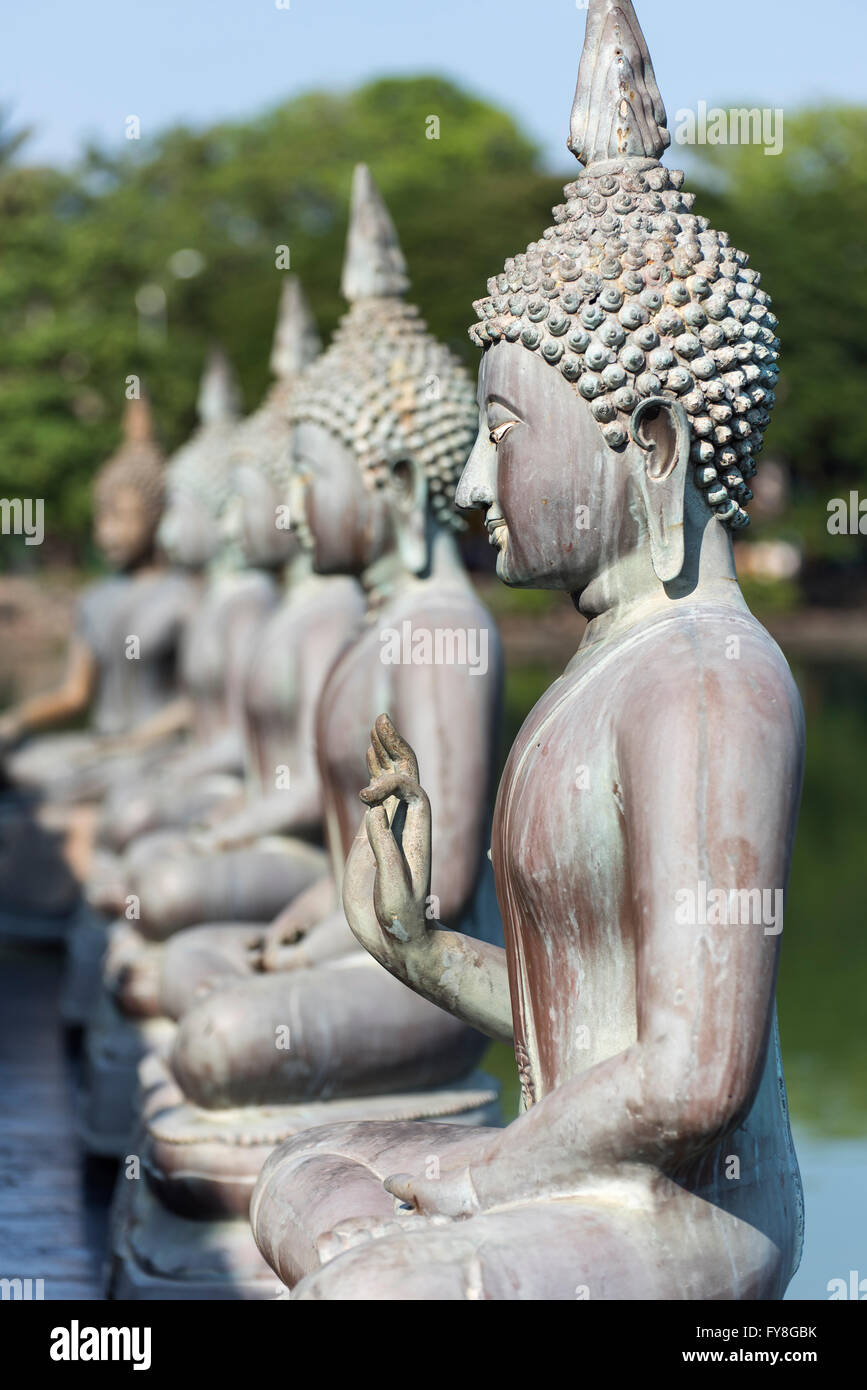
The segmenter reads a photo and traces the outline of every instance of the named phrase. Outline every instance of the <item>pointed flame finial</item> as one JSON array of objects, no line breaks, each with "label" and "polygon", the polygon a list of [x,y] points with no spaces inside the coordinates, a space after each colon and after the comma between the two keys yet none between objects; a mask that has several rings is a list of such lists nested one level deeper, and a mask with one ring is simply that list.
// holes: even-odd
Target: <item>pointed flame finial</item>
[{"label": "pointed flame finial", "polygon": [[231,364],[225,352],[218,346],[210,350],[202,376],[197,402],[197,414],[202,425],[230,424],[239,418],[240,395],[237,381]]},{"label": "pointed flame finial", "polygon": [[142,388],[140,397],[128,399],[125,403],[122,420],[123,444],[147,444],[155,442],[155,431],[152,413],[148,396]]},{"label": "pointed flame finial", "polygon": [[568,147],[586,167],[608,161],[639,160],[657,162],[670,143],[665,110],[655,79],[651,58],[631,0],[590,0],[585,37],[571,119]]},{"label": "pointed flame finial", "polygon": [[321,350],[321,342],[314,318],[298,277],[290,274],[284,282],[278,310],[270,362],[271,374],[280,379],[290,378],[298,374],[318,356]]},{"label": "pointed flame finial", "polygon": [[343,295],[350,303],[369,298],[400,298],[410,286],[407,269],[394,224],[380,192],[367,166],[359,163],[353,173],[349,227],[341,285]]}]

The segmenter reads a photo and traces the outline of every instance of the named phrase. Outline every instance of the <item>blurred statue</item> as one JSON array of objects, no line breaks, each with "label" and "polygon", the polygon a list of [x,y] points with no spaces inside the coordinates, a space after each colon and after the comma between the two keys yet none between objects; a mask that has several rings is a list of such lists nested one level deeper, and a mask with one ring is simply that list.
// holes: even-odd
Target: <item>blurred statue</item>
[{"label": "blurred statue", "polygon": [[[162,548],[173,562],[200,576],[200,598],[185,631],[181,652],[181,676],[189,741],[145,777],[131,776],[116,783],[102,810],[99,839],[117,851],[146,832],[198,821],[216,801],[241,792],[244,763],[243,687],[256,632],[280,596],[271,555],[247,554],[230,532],[238,430],[238,390],[225,355],[216,349],[209,357],[198,397],[199,428],[170,461],[167,470],[167,506],[158,532]],[[100,899],[95,888],[91,900]]]},{"label": "blurred statue", "polygon": [[[0,743],[8,749],[29,734],[89,715],[90,730],[40,736],[5,754],[3,771],[18,791],[66,806],[44,806],[37,815],[44,826],[75,841],[76,869],[86,871],[92,816],[69,808],[70,804],[96,801],[104,792],[121,756],[174,737],[178,725],[167,717],[177,691],[179,643],[195,594],[188,576],[166,566],[157,549],[157,529],[164,502],[163,458],[154,440],[150,410],[145,397],[126,402],[121,449],[100,469],[94,484],[94,525],[96,542],[115,574],[90,584],[80,599],[63,682],[54,691],[25,700],[0,718]],[[28,910],[39,911],[53,896],[52,875],[39,857],[30,863],[28,845],[35,843],[32,818],[15,813],[4,819],[0,861],[7,862],[14,881],[0,886],[0,899],[18,901]],[[153,730],[146,739],[139,736],[148,725]],[[56,872],[68,876],[60,862]]]},{"label": "blurred statue", "polygon": [[182,625],[193,599],[193,589],[185,576],[167,568],[157,551],[157,530],[164,503],[163,458],[154,440],[149,405],[144,397],[126,402],[122,448],[100,469],[94,484],[94,531],[97,544],[115,574],[89,586],[80,600],[65,679],[56,690],[23,702],[2,716],[0,735],[7,743],[50,725],[73,720],[89,713],[92,732],[45,738],[5,757],[6,772],[17,782],[51,793],[77,769],[125,745],[125,739],[173,699],[177,684],[177,654]]},{"label": "blurred statue", "polygon": [[[121,1261],[115,1296],[169,1297],[176,1288],[234,1290],[235,1296],[271,1296],[274,1279],[255,1251],[247,1217],[248,1197],[264,1157],[280,1138],[335,1117],[479,1119],[496,1114],[496,1090],[474,1070],[486,1044],[482,1035],[393,980],[355,942],[339,902],[343,865],[359,823],[357,787],[365,772],[364,733],[385,704],[425,755],[432,800],[441,812],[433,841],[434,891],[427,908],[469,931],[481,956],[500,931],[487,852],[502,662],[494,623],[474,593],[456,544],[458,520],[451,501],[479,416],[470,381],[451,353],[430,336],[415,309],[404,302],[407,273],[392,221],[365,166],[355,173],[343,289],[351,305],[328,351],[306,372],[289,406],[293,434],[292,517],[316,573],[360,579],[368,603],[364,626],[333,666],[318,702],[315,745],[330,867],[269,926],[205,926],[173,936],[163,957],[161,1001],[180,1020],[167,1075],[148,1063],[143,1160],[149,1185],[137,1184],[118,1237]],[[373,736],[382,757],[401,767],[405,749],[382,720]],[[149,882],[141,881],[142,927],[147,930]]]},{"label": "blurred statue", "polygon": [[[210,807],[241,792],[243,768],[242,688],[254,633],[279,597],[271,566],[249,567],[239,545],[226,535],[225,515],[231,494],[234,443],[238,429],[239,390],[225,353],[215,348],[207,359],[198,397],[199,425],[189,440],[172,456],[166,470],[166,505],[157,535],[163,553],[196,580],[196,600],[188,615],[180,643],[181,691],[176,701],[137,729],[133,742],[146,749],[164,727],[185,730],[186,742],[142,756],[126,756],[116,765],[99,814],[96,844],[87,881],[87,898],[93,907],[123,913],[126,901],[124,869],[118,854],[132,838],[160,830],[162,838],[150,847],[167,843],[166,831],[200,818]],[[69,939],[69,965],[61,1007],[67,1024],[87,1023],[99,986],[99,962],[105,947],[105,924],[91,914],[84,917]]]},{"label": "blurred statue", "polygon": [[648,53],[630,0],[591,0],[569,143],[585,166],[550,229],[492,280],[470,336],[484,349],[479,388],[482,427],[456,494],[459,505],[482,510],[507,585],[565,589],[590,621],[575,657],[524,722],[502,776],[490,850],[507,948],[488,950],[425,914],[440,807],[427,793],[428,753],[384,732],[369,750],[368,814],[345,868],[343,900],[354,934],[394,977],[455,1016],[514,1046],[523,1111],[505,1130],[383,1124],[330,1125],[282,1145],[266,1163],[250,1206],[259,1247],[298,1299],[781,1299],[799,1258],[802,1202],[781,1070],[774,997],[783,903],[801,784],[804,730],[800,701],[784,657],[746,608],[735,579],[730,528],[742,526],[776,377],[776,322],[745,256],[691,210],[679,176],[658,163],[669,136]]},{"label": "blurred statue", "polygon": [[[361,620],[364,605],[356,581],[343,577],[325,578],[315,575],[287,525],[288,409],[301,371],[319,349],[313,321],[297,281],[290,280],[283,293],[271,361],[276,380],[262,405],[235,433],[230,452],[233,495],[229,503],[228,529],[250,564],[283,576],[282,593],[266,619],[249,626],[231,665],[245,779],[240,795],[218,797],[211,777],[172,791],[190,823],[144,834],[133,840],[102,883],[92,884],[91,901],[119,914],[103,967],[108,995],[88,1036],[88,1097],[85,1136],[92,1151],[124,1151],[133,1117],[135,1069],[142,1054],[167,1036],[158,987],[164,939],[183,926],[219,921],[268,922],[303,889],[322,876],[328,864],[322,845],[322,802],[315,762],[314,715],[327,672]],[[211,632],[225,641],[228,615],[223,611]],[[231,744],[223,737],[216,752],[231,752]],[[151,793],[156,810],[163,803]]]}]

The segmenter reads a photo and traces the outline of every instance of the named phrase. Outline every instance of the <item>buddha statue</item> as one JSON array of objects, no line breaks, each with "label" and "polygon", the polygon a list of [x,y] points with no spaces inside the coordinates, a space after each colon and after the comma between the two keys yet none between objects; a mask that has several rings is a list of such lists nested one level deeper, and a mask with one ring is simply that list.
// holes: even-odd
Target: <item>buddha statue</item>
[{"label": "buddha statue", "polygon": [[[63,680],[55,690],[25,700],[0,717],[0,740],[4,773],[21,798],[38,801],[40,809],[4,818],[5,856],[15,873],[14,891],[2,896],[24,903],[38,915],[49,877],[43,864],[27,866],[33,821],[73,846],[76,871],[86,871],[94,817],[83,803],[92,805],[103,795],[122,758],[135,747],[134,735],[173,704],[177,691],[179,644],[195,596],[188,575],[168,567],[158,551],[156,537],[164,499],[163,457],[155,441],[149,404],[144,396],[126,402],[121,449],[100,469],[94,484],[94,528],[97,545],[114,573],[87,586],[79,601]],[[33,736],[50,727],[90,715],[89,730]],[[170,719],[159,727],[151,749],[175,735]]]},{"label": "buddha statue", "polygon": [[[286,485],[287,409],[301,371],[319,347],[312,319],[297,280],[284,287],[271,359],[276,380],[260,408],[235,432],[229,454],[232,490],[225,525],[249,565],[283,577],[277,604],[236,643],[237,689],[233,692],[243,736],[243,784],[238,795],[214,797],[213,778],[200,778],[198,791],[174,788],[174,797],[191,813],[199,805],[198,819],[137,836],[115,864],[115,877],[103,883],[101,903],[118,914],[102,964],[103,999],[87,1036],[88,1092],[84,1138],[92,1152],[125,1152],[134,1117],[135,1072],[142,1054],[165,1046],[174,1031],[157,993],[166,937],[183,926],[216,922],[267,923],[297,894],[322,875],[328,863],[322,845],[322,805],[315,765],[313,727],[319,694],[329,668],[362,619],[363,605],[359,588],[352,578],[316,576],[284,521]],[[224,609],[219,622],[225,635],[229,617]],[[224,738],[217,749],[231,750]]]},{"label": "buddha statue", "polygon": [[269,925],[205,926],[173,935],[163,957],[161,1000],[179,1026],[166,1069],[151,1057],[142,1067],[145,1128],[140,1155],[148,1183],[133,1183],[116,1234],[115,1296],[165,1297],[220,1289],[219,1297],[271,1297],[275,1280],[252,1243],[247,1211],[251,1188],[266,1155],[281,1138],[337,1117],[477,1121],[496,1117],[496,1088],[475,1070],[486,1042],[478,1032],[395,981],[355,942],[340,904],[341,871],[360,819],[356,786],[365,775],[364,736],[378,710],[386,704],[426,756],[432,800],[442,811],[432,849],[441,876],[434,910],[470,933],[480,952],[500,930],[487,851],[501,681],[501,659],[496,628],[474,591],[459,554],[453,495],[479,418],[470,381],[452,354],[429,335],[416,310],[404,301],[408,278],[393,223],[366,167],[354,175],[343,289],[350,306],[325,354],[305,373],[288,409],[293,432],[290,507],[294,526],[317,575],[351,576],[361,582],[368,605],[363,626],[333,666],[317,703],[315,745],[330,869]]},{"label": "buddha statue", "polygon": [[659,159],[669,140],[649,55],[630,0],[590,0],[569,145],[584,166],[550,228],[490,281],[470,336],[481,349],[479,435],[456,493],[460,507],[480,509],[497,551],[497,575],[509,586],[565,589],[589,621],[575,656],[526,719],[511,751],[497,795],[491,849],[506,950],[480,947],[423,908],[444,872],[431,852],[439,811],[427,788],[427,754],[382,720],[370,749],[365,821],[346,864],[342,899],[352,931],[391,976],[458,1018],[513,1046],[522,1095],[521,1113],[503,1129],[370,1123],[323,1126],[280,1146],[265,1164],[250,1205],[258,1246],[297,1299],[710,1300],[781,1299],[799,1258],[803,1205],[788,1121],[775,1012],[775,982],[786,885],[801,786],[804,732],[801,703],[785,659],[741,598],[732,557],[732,530],[743,526],[777,373],[776,321],[747,257],[692,210],[692,198]]},{"label": "buddha statue", "polygon": [[175,697],[177,680],[177,650],[183,623],[194,596],[187,577],[168,568],[157,552],[157,530],[164,503],[164,472],[162,456],[154,440],[150,408],[144,396],[126,402],[121,449],[99,470],[94,486],[94,535],[99,548],[115,574],[91,585],[80,599],[64,683],[54,691],[23,702],[3,715],[0,736],[8,744],[36,731],[90,713],[91,732],[47,737],[5,757],[5,770],[14,782],[52,793],[74,770],[100,758]]},{"label": "buddha statue", "polygon": [[[241,792],[244,761],[241,697],[250,644],[258,627],[277,600],[278,588],[270,569],[249,567],[239,545],[226,536],[225,513],[231,496],[234,440],[238,429],[239,391],[230,365],[223,351],[215,348],[207,358],[198,396],[199,426],[166,467],[166,506],[156,535],[163,554],[196,582],[197,600],[189,613],[180,642],[181,691],[175,703],[136,731],[136,741],[147,747],[162,722],[185,732],[185,742],[153,755],[143,764],[141,758],[127,757],[120,762],[102,803],[85,895],[92,908],[122,915],[128,899],[120,850],[149,831],[149,847],[167,843],[166,831],[198,820],[212,805]],[[65,1022],[76,1027],[89,1023],[98,994],[101,959],[106,945],[106,923],[90,912],[70,935],[63,1007]]]},{"label": "buddha statue", "polygon": [[[182,648],[182,679],[189,703],[190,745],[150,778],[122,786],[106,800],[101,823],[102,841],[119,851],[150,830],[198,823],[223,797],[242,795],[245,766],[244,688],[249,661],[259,627],[280,598],[279,576],[284,559],[271,538],[280,534],[265,508],[266,527],[259,543],[247,543],[238,519],[243,481],[250,466],[250,435],[260,428],[258,411],[240,428],[237,423],[237,390],[222,352],[210,356],[199,397],[200,428],[170,462],[168,470],[168,506],[158,536],[171,560],[203,574],[202,595]],[[282,297],[275,338],[278,344],[300,316],[305,328],[309,312],[298,308],[300,288],[294,280]],[[103,905],[120,909],[124,892],[122,883]],[[299,367],[288,361],[280,387],[289,386]]]}]

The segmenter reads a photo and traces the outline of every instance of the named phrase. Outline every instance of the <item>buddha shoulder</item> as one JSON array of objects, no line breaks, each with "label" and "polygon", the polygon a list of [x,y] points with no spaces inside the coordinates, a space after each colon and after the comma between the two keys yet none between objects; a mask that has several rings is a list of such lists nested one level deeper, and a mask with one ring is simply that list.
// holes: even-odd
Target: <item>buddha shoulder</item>
[{"label": "buddha shoulder", "polygon": [[749,612],[700,605],[666,617],[628,643],[613,671],[606,695],[617,712],[616,724],[629,741],[655,731],[683,737],[689,727],[707,729],[712,743],[732,747],[752,744],[749,730],[787,742],[802,737],[803,717],[800,695],[785,657],[769,633]]}]

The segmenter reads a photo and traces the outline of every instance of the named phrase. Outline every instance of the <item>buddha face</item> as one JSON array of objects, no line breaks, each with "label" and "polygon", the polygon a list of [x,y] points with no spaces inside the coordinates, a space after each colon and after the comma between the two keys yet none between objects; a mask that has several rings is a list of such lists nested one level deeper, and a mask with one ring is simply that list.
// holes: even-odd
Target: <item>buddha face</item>
[{"label": "buddha face", "polygon": [[113,569],[124,571],[131,569],[148,557],[153,547],[155,527],[153,507],[136,487],[129,485],[120,485],[101,496],[94,518],[95,541]]},{"label": "buddha face", "polygon": [[295,427],[293,438],[293,479],[291,489],[291,510],[295,527],[302,543],[312,550],[314,570],[321,574],[362,574],[372,563],[390,550],[394,544],[393,531],[385,491],[366,486],[353,450],[317,423],[303,422]]},{"label": "buddha face", "polygon": [[196,570],[205,568],[215,556],[220,543],[220,527],[218,519],[190,493],[180,493],[172,497],[159,527],[158,536],[159,544],[173,563],[187,569]]},{"label": "buddha face", "polygon": [[287,499],[263,470],[249,465],[241,465],[235,471],[234,480],[236,493],[235,508],[235,530],[247,561],[251,565],[264,568],[279,568],[287,563],[297,551],[297,542],[289,528],[288,519]]},{"label": "buddha face", "polygon": [[456,492],[459,507],[482,509],[492,545],[497,549],[497,575],[512,587],[551,588],[580,592],[604,567],[633,546],[646,531],[635,480],[635,466],[643,466],[643,457],[633,444],[617,454],[607,446],[586,402],[556,369],[519,344],[499,343],[485,352],[479,378],[480,431]]}]

